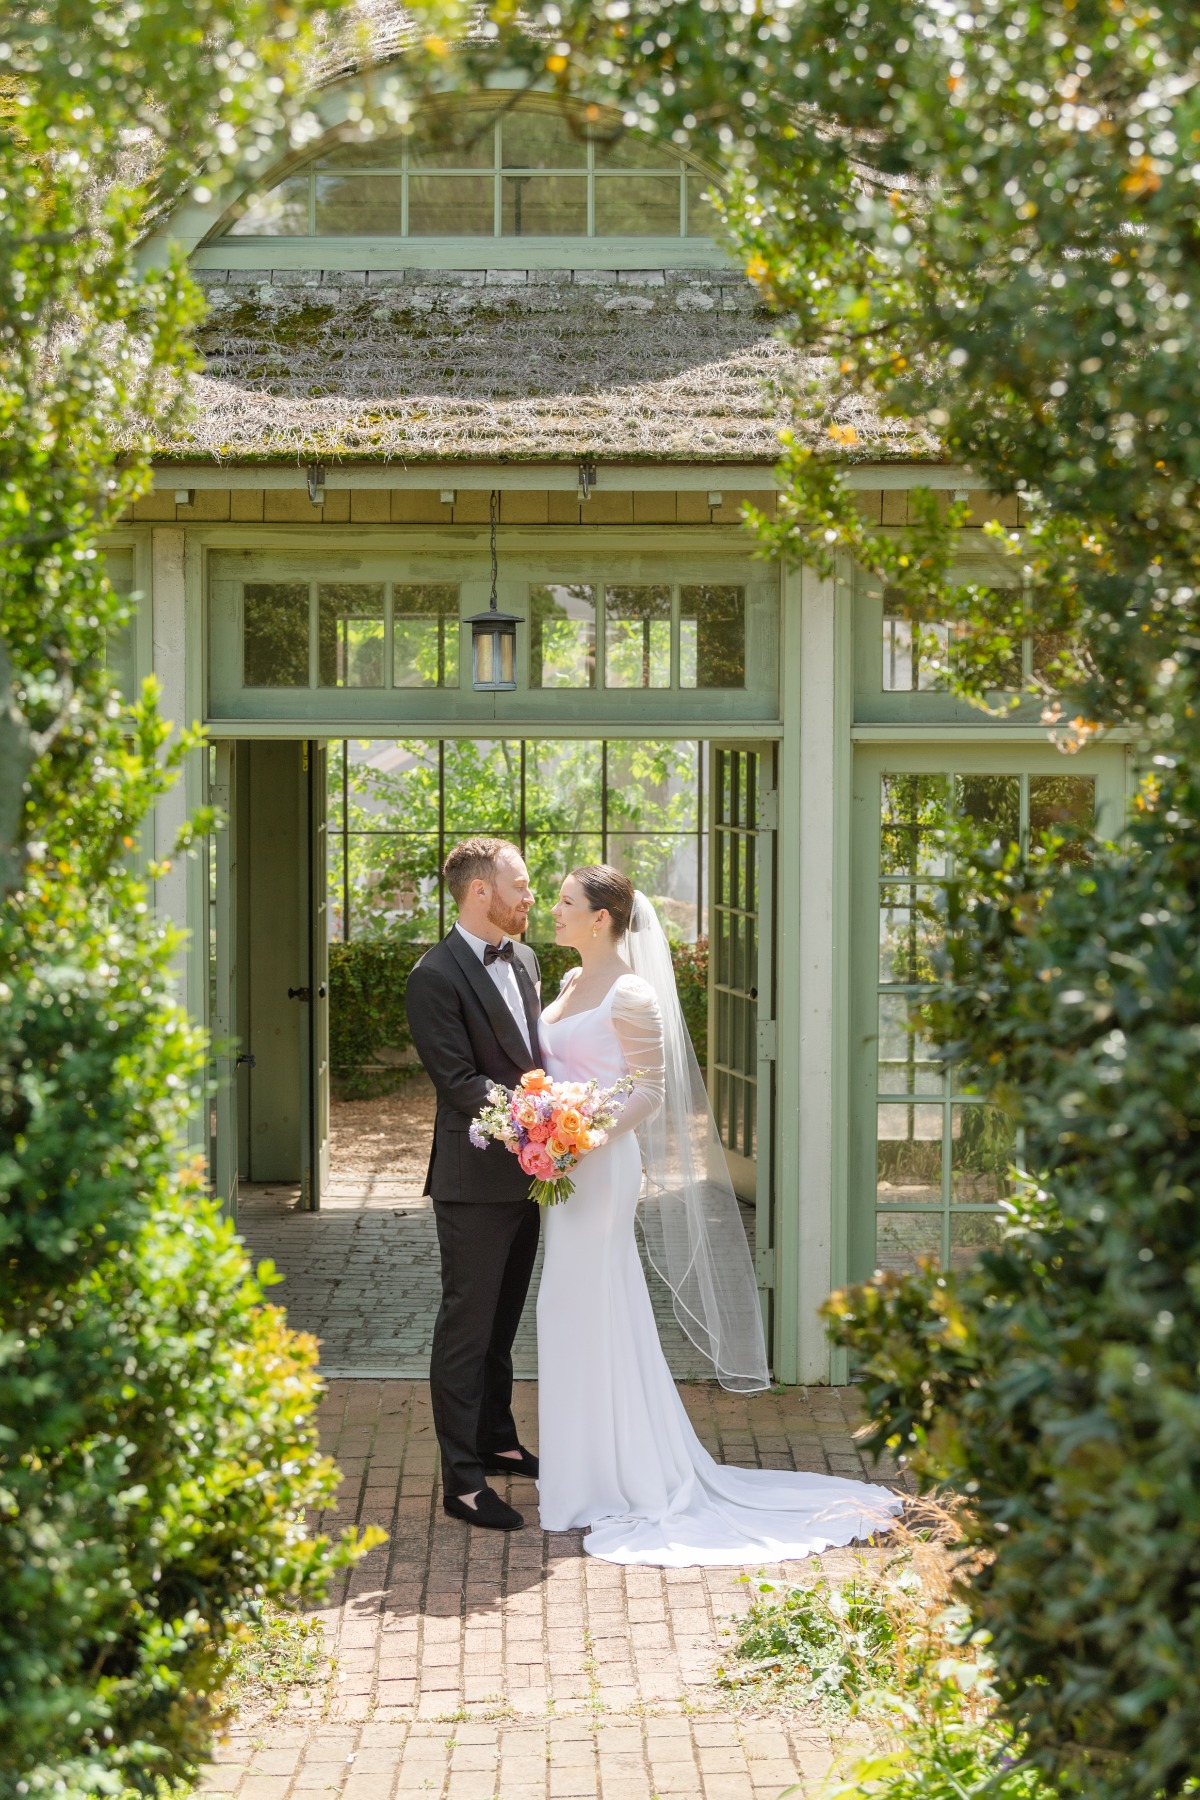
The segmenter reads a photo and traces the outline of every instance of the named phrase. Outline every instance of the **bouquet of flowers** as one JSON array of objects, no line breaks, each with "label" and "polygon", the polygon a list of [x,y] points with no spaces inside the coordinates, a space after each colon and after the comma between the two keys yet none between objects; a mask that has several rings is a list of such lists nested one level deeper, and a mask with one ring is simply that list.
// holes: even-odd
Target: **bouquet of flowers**
[{"label": "bouquet of flowers", "polygon": [[468,1130],[473,1146],[484,1150],[490,1141],[498,1141],[517,1156],[523,1170],[531,1177],[530,1198],[542,1206],[564,1202],[575,1189],[568,1175],[588,1151],[604,1144],[636,1080],[632,1075],[601,1091],[596,1082],[555,1082],[540,1068],[523,1074],[519,1087],[512,1092],[497,1083],[488,1089],[488,1102]]}]

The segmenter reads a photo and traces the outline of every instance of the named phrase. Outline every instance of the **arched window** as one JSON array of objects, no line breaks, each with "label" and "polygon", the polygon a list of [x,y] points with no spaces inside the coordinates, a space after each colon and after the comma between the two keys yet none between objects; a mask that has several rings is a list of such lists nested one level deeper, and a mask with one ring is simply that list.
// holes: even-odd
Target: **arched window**
[{"label": "arched window", "polygon": [[591,137],[556,105],[529,99],[505,109],[492,100],[433,115],[423,132],[339,143],[244,202],[238,214],[219,235],[240,239],[359,237],[384,238],[712,238],[716,217],[703,196],[712,179],[671,149],[638,132]]}]

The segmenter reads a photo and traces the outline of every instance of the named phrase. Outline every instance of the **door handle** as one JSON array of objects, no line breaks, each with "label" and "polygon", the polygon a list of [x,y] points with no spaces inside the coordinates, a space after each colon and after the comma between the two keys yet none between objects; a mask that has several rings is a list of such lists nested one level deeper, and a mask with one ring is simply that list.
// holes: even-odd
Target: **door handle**
[{"label": "door handle", "polygon": [[325,999],[327,991],[324,984],[323,984],[318,987],[318,999]]},{"label": "door handle", "polygon": [[311,991],[309,987],[305,986],[303,987],[289,987],[287,991],[289,999],[297,999],[306,1002],[311,1001]]},{"label": "door handle", "polygon": [[245,1053],[241,1053],[236,1058],[235,1066],[246,1066],[252,1069],[256,1067],[256,1058],[254,1054]]}]

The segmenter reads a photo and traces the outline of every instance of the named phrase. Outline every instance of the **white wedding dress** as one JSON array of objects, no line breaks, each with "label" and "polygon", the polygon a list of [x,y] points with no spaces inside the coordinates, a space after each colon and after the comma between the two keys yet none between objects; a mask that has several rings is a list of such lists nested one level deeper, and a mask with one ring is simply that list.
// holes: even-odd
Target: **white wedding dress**
[{"label": "white wedding dress", "polygon": [[537,1306],[539,1397],[540,1517],[544,1531],[588,1527],[584,1550],[609,1562],[664,1566],[751,1565],[807,1556],[885,1528],[901,1504],[888,1490],[837,1477],[720,1466],[703,1448],[686,1414],[663,1353],[634,1234],[643,1167],[635,1128],[662,1105],[664,1056],[660,1013],[654,989],[635,975],[622,976],[596,1008],[538,1025],[547,1071],[555,1080],[597,1080],[602,1087],[635,1070],[643,1072],[615,1134],[578,1165],[573,1196],[544,1215],[544,1261]]}]

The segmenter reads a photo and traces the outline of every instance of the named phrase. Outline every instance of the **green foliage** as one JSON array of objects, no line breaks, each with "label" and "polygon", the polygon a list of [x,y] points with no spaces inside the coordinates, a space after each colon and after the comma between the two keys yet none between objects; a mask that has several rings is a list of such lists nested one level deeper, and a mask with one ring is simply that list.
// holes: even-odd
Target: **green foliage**
[{"label": "green foliage", "polygon": [[876,1441],[902,1447],[924,1482],[947,1481],[973,1497],[975,1541],[993,1557],[972,1586],[970,1607],[992,1636],[1005,1700],[1041,1767],[1091,1797],[1176,1794],[1200,1774],[1196,1591],[1200,1585],[1200,1420],[1195,1349],[1200,1323],[1196,1220],[1200,1183],[1196,1066],[1200,1037],[1200,788],[1191,776],[1169,768],[1143,795],[1128,855],[1108,855],[1054,877],[1011,856],[976,866],[971,904],[953,914],[948,979],[939,1003],[939,1031],[1025,1131],[1025,1162],[1036,1178],[1013,1209],[1004,1241],[967,1271],[883,1278],[834,1298],[829,1309],[836,1336],[860,1357]]},{"label": "green foliage", "polygon": [[749,1612],[738,1621],[735,1645],[736,1665],[720,1669],[718,1679],[730,1690],[755,1686],[799,1706],[815,1705],[829,1718],[845,1718],[864,1696],[889,1683],[903,1637],[903,1608],[886,1584],[865,1569],[841,1585],[821,1577],[811,1584],[790,1586],[761,1581]]},{"label": "green foliage", "polygon": [[[404,993],[410,971],[429,945],[375,937],[330,945],[330,1063],[340,1091],[349,1098],[369,1093],[391,1080],[403,1080],[401,1072],[393,1078],[372,1069],[381,1047],[403,1053],[412,1048],[404,1010]],[[672,953],[681,1006],[702,1069],[707,1060],[707,943],[674,946]],[[548,998],[558,991],[563,975],[577,963],[575,953],[559,945],[534,945],[542,970],[543,994]]]},{"label": "green foliage", "polygon": [[[170,860],[133,867],[148,811],[197,745],[158,718],[154,687],[123,711],[105,665],[105,642],[129,614],[103,575],[102,536],[148,482],[147,446],[179,409],[198,299],[179,267],[143,274],[134,257],[154,205],[192,175],[228,176],[237,134],[307,126],[292,97],[306,44],[305,5],[277,8],[271,0],[200,0],[184,12],[168,0],[67,0],[51,9],[20,0],[6,10],[0,97],[0,583],[0,789],[0,1789],[31,1796],[153,1791],[191,1774],[212,1744],[226,1640],[242,1614],[266,1598],[311,1595],[360,1548],[311,1536],[304,1515],[329,1505],[338,1477],[317,1449],[315,1345],[289,1332],[241,1249],[186,1155],[186,1133],[202,1097],[206,1047],[171,996],[178,937],[153,925],[149,882],[169,873]],[[185,856],[210,817],[187,825],[173,854]]]}]

